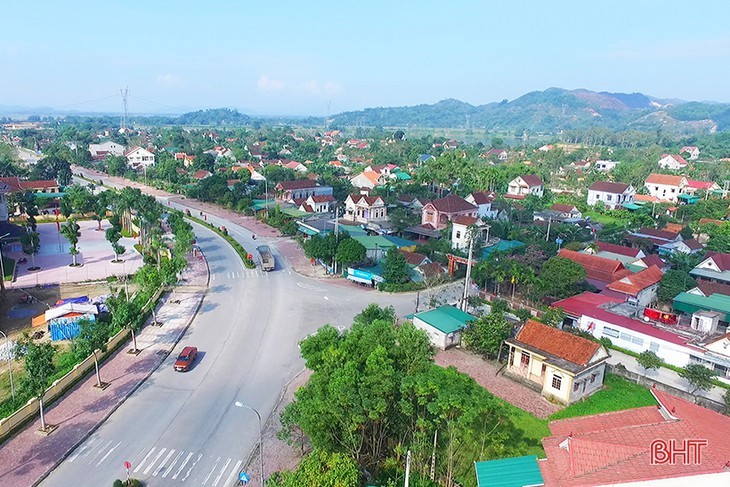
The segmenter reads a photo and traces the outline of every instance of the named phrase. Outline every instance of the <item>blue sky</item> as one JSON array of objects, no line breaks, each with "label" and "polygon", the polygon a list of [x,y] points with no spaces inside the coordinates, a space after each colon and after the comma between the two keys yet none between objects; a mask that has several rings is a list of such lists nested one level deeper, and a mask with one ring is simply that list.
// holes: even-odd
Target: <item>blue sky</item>
[{"label": "blue sky", "polygon": [[662,98],[729,102],[730,56],[730,4],[726,1],[685,2],[665,0],[601,1],[389,1],[337,2],[311,1],[119,0],[115,2],[68,0],[3,1],[0,34],[0,105],[44,106],[89,111],[120,111],[119,87],[130,87],[129,108],[131,113],[229,107],[256,114],[324,115],[369,107],[415,105],[452,97],[475,105],[519,97],[524,93],[554,86],[617,92],[640,92]]}]

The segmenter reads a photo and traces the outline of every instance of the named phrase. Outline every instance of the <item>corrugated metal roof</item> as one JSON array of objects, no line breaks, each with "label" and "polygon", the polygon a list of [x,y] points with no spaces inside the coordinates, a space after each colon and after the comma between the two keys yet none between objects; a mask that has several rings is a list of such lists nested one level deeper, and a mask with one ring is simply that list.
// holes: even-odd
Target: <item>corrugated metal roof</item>
[{"label": "corrugated metal roof", "polygon": [[514,487],[541,486],[545,485],[538,464],[537,456],[532,455],[527,456],[479,462],[475,462],[475,467],[478,487]]},{"label": "corrugated metal roof", "polygon": [[420,320],[446,334],[453,333],[460,330],[465,327],[467,323],[476,319],[474,316],[464,312],[453,306],[441,306],[441,307],[415,314]]},{"label": "corrugated metal roof", "polygon": [[682,292],[675,297],[673,301],[673,308],[686,313],[691,314],[698,310],[717,311],[725,315],[725,320],[730,319],[730,296],[715,293],[707,297],[699,295]]}]

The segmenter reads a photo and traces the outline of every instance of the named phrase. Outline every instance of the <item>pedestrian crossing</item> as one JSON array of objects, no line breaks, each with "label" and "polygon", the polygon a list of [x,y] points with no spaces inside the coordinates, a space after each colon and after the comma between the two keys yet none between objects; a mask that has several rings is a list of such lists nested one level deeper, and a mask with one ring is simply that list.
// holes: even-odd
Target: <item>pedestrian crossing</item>
[{"label": "pedestrian crossing", "polygon": [[[241,271],[213,272],[210,273],[210,281],[232,280],[236,279],[269,277],[272,272],[265,272],[259,269],[248,269]],[[293,271],[289,269],[284,269],[279,271],[274,271],[278,274],[282,274],[293,275]]]},{"label": "pedestrian crossing", "polygon": [[153,446],[137,452],[128,451],[136,449],[136,445],[125,445],[120,441],[107,440],[92,437],[76,449],[67,459],[68,463],[79,465],[84,469],[90,467],[108,468],[116,463],[121,465],[126,461],[131,461],[130,476],[154,481],[154,485],[174,485],[178,483],[215,487],[229,487],[235,483],[244,463],[243,459],[221,455],[207,455],[197,452],[168,447]]}]

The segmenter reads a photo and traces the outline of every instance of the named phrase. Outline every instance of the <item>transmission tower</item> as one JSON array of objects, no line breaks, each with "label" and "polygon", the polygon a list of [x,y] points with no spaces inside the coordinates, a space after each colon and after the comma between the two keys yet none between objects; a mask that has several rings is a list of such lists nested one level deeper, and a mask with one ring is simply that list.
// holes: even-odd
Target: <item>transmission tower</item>
[{"label": "transmission tower", "polygon": [[122,98],[123,106],[123,112],[121,120],[121,124],[120,129],[126,129],[128,122],[128,96],[129,92],[128,87],[120,90],[120,94]]}]

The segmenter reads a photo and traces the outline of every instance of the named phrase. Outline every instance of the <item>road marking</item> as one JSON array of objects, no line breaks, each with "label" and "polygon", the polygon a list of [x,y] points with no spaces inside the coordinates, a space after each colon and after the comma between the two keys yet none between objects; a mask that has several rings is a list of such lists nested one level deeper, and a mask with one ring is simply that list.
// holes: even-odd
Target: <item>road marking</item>
[{"label": "road marking", "polygon": [[214,274],[211,274],[211,280],[215,280],[216,278],[216,274],[212,273]]},{"label": "road marking", "polygon": [[72,463],[80,454],[88,449],[96,440],[97,439],[91,439],[88,443],[76,449],[75,453],[69,458],[69,463]]},{"label": "road marking", "polygon": [[237,272],[237,276],[240,278],[243,278],[244,276],[243,272],[239,272],[241,271]]},{"label": "road marking", "polygon": [[158,453],[154,460],[151,462],[143,472],[143,474],[147,475],[159,459],[164,453],[167,449],[166,448],[162,448]]},{"label": "road marking", "polygon": [[169,460],[175,452],[175,450],[171,449],[168,454],[162,462],[153,473],[153,476],[156,476],[163,471],[165,465]]},{"label": "road marking", "polygon": [[180,451],[177,456],[173,459],[172,463],[168,466],[166,470],[162,476],[162,478],[166,478],[172,471],[173,468],[177,462],[184,453],[183,451]]},{"label": "road marking", "polygon": [[[94,448],[100,444],[98,443],[92,447],[91,445],[97,440],[95,440],[89,444],[82,457],[81,458],[83,459],[87,457],[92,452]],[[103,441],[100,439],[99,438],[98,441]]]},{"label": "road marking", "polygon": [[214,487],[216,487],[221,478],[227,469],[231,461],[230,457],[227,461],[216,478],[212,485]]},{"label": "road marking", "polygon": [[120,442],[119,442],[113,447],[101,458],[97,464],[98,467],[115,449],[122,443]]},{"label": "road marking", "polygon": [[242,463],[242,460],[239,460],[235,465],[229,476],[223,485],[226,486],[232,485],[232,483],[239,471],[239,469]]},{"label": "road marking", "polygon": [[112,442],[111,439],[105,446],[98,450],[96,454],[94,456],[89,462],[89,464],[93,463],[96,459]]},{"label": "road marking", "polygon": [[217,467],[221,459],[221,457],[217,457],[217,459],[212,469],[206,477],[202,483],[202,485],[206,485],[207,482]]},{"label": "road marking", "polygon": [[329,301],[331,299],[327,296],[322,297],[324,298],[324,299]]},{"label": "road marking", "polygon": [[203,455],[202,454],[198,454],[198,456],[196,460],[192,463],[190,467],[186,472],[185,476],[182,479],[183,482],[187,479],[191,472]]},{"label": "road marking", "polygon": [[177,479],[177,478],[182,471],[185,466],[193,455],[193,452],[190,452],[187,456],[185,460],[181,465],[177,472],[176,473],[172,478],[173,479]]}]

